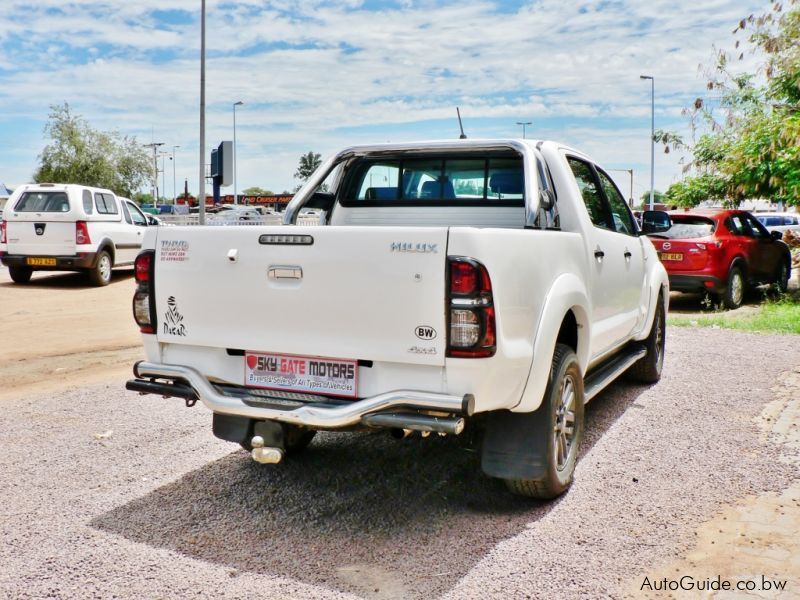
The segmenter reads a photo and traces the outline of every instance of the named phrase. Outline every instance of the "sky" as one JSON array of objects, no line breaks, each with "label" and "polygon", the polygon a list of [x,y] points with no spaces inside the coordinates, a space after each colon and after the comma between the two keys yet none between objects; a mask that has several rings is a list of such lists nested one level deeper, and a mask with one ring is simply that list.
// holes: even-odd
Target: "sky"
[{"label": "sky", "polygon": [[[767,0],[536,0],[532,1],[336,0],[207,0],[206,156],[223,140],[233,140],[233,103],[244,102],[236,108],[237,190],[257,186],[279,192],[296,187],[294,176],[300,155],[313,150],[324,157],[352,144],[458,138],[457,105],[469,138],[522,137],[522,121],[528,138],[557,140],[586,152],[612,173],[626,197],[631,192],[627,169],[634,169],[633,195],[637,198],[650,189],[651,87],[640,75],[655,77],[655,128],[687,132],[687,120],[680,112],[706,89],[702,66],[713,63],[714,47],[732,49],[736,39],[732,32],[741,18],[766,10]],[[180,192],[185,178],[194,194],[199,183],[200,0],[0,0],[0,181],[12,186],[30,181],[47,140],[43,132],[51,105],[67,103],[95,129],[135,136],[140,143],[163,142],[162,149],[175,154],[174,175]],[[655,150],[655,188],[663,190],[683,176],[678,154]],[[173,196],[173,162],[166,157],[162,195]]]}]

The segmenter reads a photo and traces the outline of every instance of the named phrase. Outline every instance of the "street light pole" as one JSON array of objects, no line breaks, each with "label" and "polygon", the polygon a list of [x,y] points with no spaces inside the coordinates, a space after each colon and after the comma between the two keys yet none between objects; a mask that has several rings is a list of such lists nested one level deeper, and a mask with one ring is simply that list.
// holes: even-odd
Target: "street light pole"
[{"label": "street light pole", "polygon": [[628,202],[632,209],[633,207],[634,200],[633,195],[633,181],[634,169],[607,169],[610,171],[614,171],[625,172],[629,174],[630,180],[630,194]]},{"label": "street light pole", "polygon": [[640,79],[651,81],[651,134],[650,138],[651,144],[651,178],[649,210],[653,211],[654,203],[654,143],[655,145],[654,136],[654,76],[640,75]]},{"label": "street light pole", "polygon": [[532,122],[516,122],[516,125],[520,125],[522,126],[523,138],[524,140],[526,137],[525,129],[526,125],[532,125]]},{"label": "street light pole", "polygon": [[237,153],[236,130],[236,107],[243,105],[243,101],[238,101],[233,104],[233,161],[234,179],[234,205],[238,204],[237,183]]},{"label": "street light pole", "polygon": [[153,207],[157,206],[158,202],[158,187],[157,183],[158,168],[157,161],[158,151],[158,147],[164,145],[164,143],[154,143],[146,144],[144,146],[152,149],[153,151],[154,171],[152,184],[153,198]]},{"label": "street light pole", "polygon": [[173,207],[176,203],[177,196],[176,189],[176,159],[175,150],[181,146],[174,144],[172,153],[173,171]]},{"label": "street light pole", "polygon": [[198,195],[199,211],[198,213],[200,226],[205,224],[205,114],[205,52],[206,16],[206,0],[201,0],[201,62],[200,85],[200,131],[199,154],[199,178]]}]

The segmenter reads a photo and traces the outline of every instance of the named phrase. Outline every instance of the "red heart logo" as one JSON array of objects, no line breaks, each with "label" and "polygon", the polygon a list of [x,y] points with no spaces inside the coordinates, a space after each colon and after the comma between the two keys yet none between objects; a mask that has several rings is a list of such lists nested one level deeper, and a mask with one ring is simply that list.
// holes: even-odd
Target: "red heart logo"
[{"label": "red heart logo", "polygon": [[253,370],[256,368],[258,361],[256,356],[252,355],[248,355],[246,359],[247,364],[250,369]]}]

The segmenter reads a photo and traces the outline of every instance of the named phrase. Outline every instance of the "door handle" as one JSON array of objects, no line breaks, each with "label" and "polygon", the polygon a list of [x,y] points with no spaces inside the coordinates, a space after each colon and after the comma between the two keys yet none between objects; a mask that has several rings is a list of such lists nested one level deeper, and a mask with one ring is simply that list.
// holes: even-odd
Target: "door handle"
[{"label": "door handle", "polygon": [[632,257],[632,253],[629,251],[627,249],[624,253],[624,257],[627,259],[629,259]]},{"label": "door handle", "polygon": [[595,258],[602,259],[605,255],[604,251],[598,248],[594,253]]}]

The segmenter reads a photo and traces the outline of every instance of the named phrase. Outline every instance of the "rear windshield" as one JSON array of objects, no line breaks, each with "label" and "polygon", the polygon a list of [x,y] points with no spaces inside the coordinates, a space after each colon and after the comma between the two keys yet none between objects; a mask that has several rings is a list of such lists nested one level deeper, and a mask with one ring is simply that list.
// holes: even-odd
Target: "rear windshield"
[{"label": "rear windshield", "polygon": [[447,157],[435,156],[376,159],[362,159],[352,166],[342,188],[341,205],[348,206],[462,206],[479,205],[524,206],[524,174],[522,160],[517,156],[487,157],[483,156]]},{"label": "rear windshield", "polygon": [[68,196],[65,192],[51,191],[46,192],[24,192],[16,204],[14,210],[20,212],[68,212],[70,209]]},{"label": "rear windshield", "polygon": [[688,239],[705,237],[711,235],[715,229],[715,224],[713,220],[704,217],[694,216],[677,216],[671,215],[672,223],[672,227],[665,232],[659,232],[657,236],[672,239]]}]

